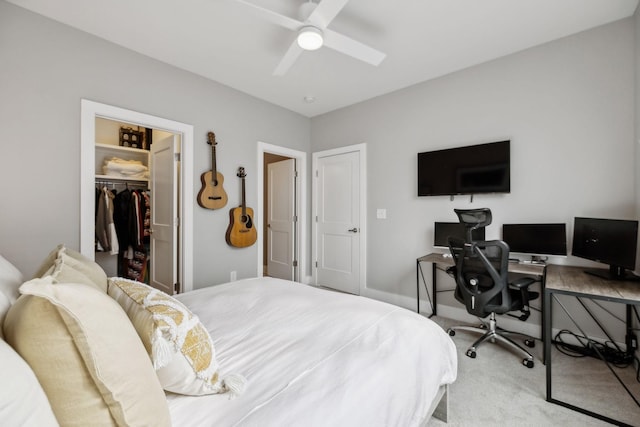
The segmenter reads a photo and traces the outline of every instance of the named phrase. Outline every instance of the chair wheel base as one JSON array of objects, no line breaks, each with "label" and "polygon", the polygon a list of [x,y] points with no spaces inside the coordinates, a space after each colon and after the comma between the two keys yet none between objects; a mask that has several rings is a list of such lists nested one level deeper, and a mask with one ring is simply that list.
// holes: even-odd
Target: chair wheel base
[{"label": "chair wheel base", "polygon": [[535,340],[531,339],[525,339],[524,342],[526,346],[530,348],[534,348],[535,346]]},{"label": "chair wheel base", "polygon": [[451,336],[455,336],[456,333],[455,330],[451,329],[447,329],[449,330],[447,331],[450,337]]},{"label": "chair wheel base", "polygon": [[476,351],[474,350],[467,350],[466,353],[467,356],[473,359],[474,358],[476,358]]},{"label": "chair wheel base", "polygon": [[528,368],[532,368],[534,367],[534,363],[533,360],[527,359],[523,359],[523,365],[527,367]]}]

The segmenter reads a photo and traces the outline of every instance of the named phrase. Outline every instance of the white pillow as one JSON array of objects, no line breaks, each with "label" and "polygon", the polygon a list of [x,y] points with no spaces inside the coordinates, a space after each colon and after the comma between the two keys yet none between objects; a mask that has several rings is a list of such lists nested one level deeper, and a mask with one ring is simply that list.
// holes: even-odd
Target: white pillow
[{"label": "white pillow", "polygon": [[0,338],[3,338],[2,325],[7,312],[11,306],[17,299],[20,295],[18,289],[23,282],[23,276],[21,272],[7,260],[0,255]]},{"label": "white pillow", "polygon": [[0,419],[3,425],[10,426],[40,427],[51,426],[59,426],[46,395],[35,375],[27,363],[4,340],[0,340],[0,375],[3,385],[0,389]]},{"label": "white pillow", "polygon": [[0,255],[0,291],[5,294],[10,303],[14,303],[20,295],[18,289],[23,282],[24,282],[22,273],[6,259]]}]

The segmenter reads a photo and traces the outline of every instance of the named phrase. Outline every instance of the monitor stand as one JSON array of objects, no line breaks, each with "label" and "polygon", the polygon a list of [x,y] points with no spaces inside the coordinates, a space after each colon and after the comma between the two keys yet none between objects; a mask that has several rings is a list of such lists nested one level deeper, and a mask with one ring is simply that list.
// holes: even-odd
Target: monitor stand
[{"label": "monitor stand", "polygon": [[637,276],[623,268],[618,266],[610,266],[609,270],[605,269],[585,269],[584,272],[595,276],[603,278],[607,280],[624,281],[640,281],[640,276]]}]

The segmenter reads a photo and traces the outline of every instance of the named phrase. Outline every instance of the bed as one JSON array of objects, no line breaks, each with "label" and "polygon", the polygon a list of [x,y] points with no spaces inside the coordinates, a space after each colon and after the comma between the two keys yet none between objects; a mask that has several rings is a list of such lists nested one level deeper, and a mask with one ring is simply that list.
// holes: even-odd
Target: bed
[{"label": "bed", "polygon": [[[45,421],[52,411],[61,425],[77,419],[77,412],[60,416],[62,410],[68,410],[69,400],[78,401],[78,395],[61,399],[58,394],[69,392],[59,388],[55,394],[47,383],[61,383],[43,376],[55,374],[40,366],[43,362],[42,347],[30,353],[20,342],[20,335],[38,333],[50,340],[50,332],[33,332],[36,328],[23,326],[44,309],[38,305],[29,316],[14,314],[29,305],[22,302],[28,298],[71,311],[75,318],[95,318],[93,324],[85,327],[93,361],[84,365],[96,364],[104,377],[114,370],[114,383],[98,385],[96,396],[102,396],[106,408],[102,412],[113,421],[112,425],[142,425],[158,414],[167,414],[166,426],[425,426],[433,413],[446,420],[448,385],[455,381],[457,369],[456,349],[449,337],[437,324],[404,308],[353,295],[344,294],[270,277],[247,279],[210,287],[171,297],[164,295],[168,306],[186,306],[191,320],[207,330],[215,352],[216,392],[194,389],[192,384],[202,382],[197,374],[190,379],[189,396],[175,388],[161,387],[161,397],[155,393],[155,379],[147,378],[161,352],[160,332],[142,334],[139,326],[150,319],[140,320],[139,303],[133,315],[123,293],[112,292],[115,283],[144,290],[143,286],[113,277],[105,289],[103,276],[88,260],[60,246],[55,251],[74,255],[73,263],[69,256],[65,268],[76,267],[62,275],[42,266],[36,276],[41,276],[19,286],[23,295],[11,297],[4,329],[7,340],[35,374],[45,392],[32,391],[30,401],[36,406],[37,396],[52,408],[26,408],[0,401],[0,419],[18,419],[21,412],[29,412],[29,418],[20,425],[56,425]],[[124,309],[138,334],[126,348],[127,335],[119,331],[132,329],[118,312]],[[69,281],[79,282],[78,270],[84,268],[85,279],[93,274],[100,290]],[[101,300],[105,319],[113,314],[118,319],[107,322],[97,315],[98,307],[88,307],[88,301]],[[97,341],[108,348],[108,354],[95,356],[91,333],[101,338]],[[133,341],[142,339],[144,357],[134,362]],[[108,396],[120,396],[123,415],[115,412]],[[103,324],[118,325],[118,332],[101,331]],[[8,395],[4,381],[0,399],[17,399]],[[243,379],[240,387],[232,388],[230,378]],[[122,387],[106,396],[100,388]],[[127,360],[126,366],[111,366],[120,357]],[[154,370],[164,386],[163,367]],[[29,343],[43,339],[31,335],[22,340]],[[139,377],[129,383],[128,368]],[[7,293],[0,270],[0,290]],[[74,337],[76,352],[82,343]],[[68,407],[59,410],[60,401]],[[87,376],[92,383],[95,373]]]}]

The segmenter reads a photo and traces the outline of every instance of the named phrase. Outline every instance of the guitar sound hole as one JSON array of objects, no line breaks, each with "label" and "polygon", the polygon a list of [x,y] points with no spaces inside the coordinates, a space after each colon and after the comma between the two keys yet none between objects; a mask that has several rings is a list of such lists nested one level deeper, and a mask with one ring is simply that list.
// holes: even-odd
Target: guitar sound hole
[{"label": "guitar sound hole", "polygon": [[250,216],[248,215],[241,215],[241,222],[244,223],[246,228],[250,229],[252,226],[252,220]]}]

